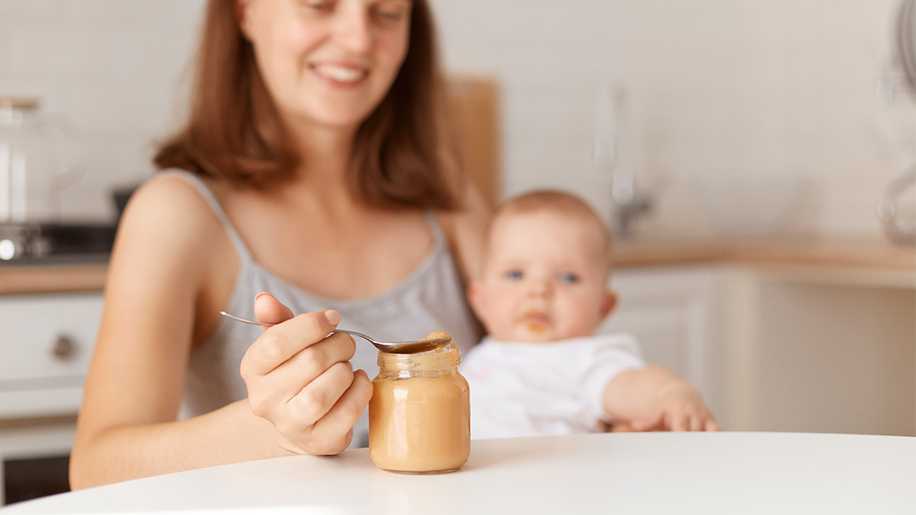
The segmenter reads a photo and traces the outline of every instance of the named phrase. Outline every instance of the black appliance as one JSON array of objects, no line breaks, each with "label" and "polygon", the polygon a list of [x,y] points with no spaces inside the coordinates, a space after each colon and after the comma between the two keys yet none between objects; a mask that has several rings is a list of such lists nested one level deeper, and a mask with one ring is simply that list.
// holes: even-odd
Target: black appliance
[{"label": "black appliance", "polygon": [[24,223],[0,223],[0,263],[17,263],[21,264],[78,261],[107,260],[112,249],[116,230],[116,223],[94,222],[26,222]]}]

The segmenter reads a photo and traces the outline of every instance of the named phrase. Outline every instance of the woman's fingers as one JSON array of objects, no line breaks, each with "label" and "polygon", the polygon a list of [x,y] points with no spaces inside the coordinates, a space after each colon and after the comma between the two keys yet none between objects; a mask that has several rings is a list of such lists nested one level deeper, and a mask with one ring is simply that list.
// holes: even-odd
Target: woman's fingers
[{"label": "woman's fingers", "polygon": [[705,426],[705,431],[718,431],[721,429],[720,428],[718,424],[714,419],[710,418],[709,417],[706,421]]},{"label": "woman's fingers", "polygon": [[242,360],[241,372],[244,378],[267,374],[304,349],[324,339],[336,326],[340,319],[340,314],[333,310],[327,310],[322,313],[306,313],[269,328],[250,346]]},{"label": "woman's fingers", "polygon": [[278,324],[294,317],[294,315],[292,311],[267,292],[260,292],[256,297],[254,303],[254,311],[256,320],[261,323],[264,328],[270,327],[271,325]]},{"label": "woman's fingers", "polygon": [[296,354],[281,365],[263,377],[264,384],[273,391],[283,392],[283,402],[299,393],[307,385],[320,376],[337,363],[348,362],[353,356],[355,352],[355,344],[352,338],[343,332],[335,334],[307,347]]},{"label": "woman's fingers", "polygon": [[311,426],[325,416],[351,386],[354,380],[354,374],[351,364],[347,361],[334,364],[323,373],[304,387],[285,403],[289,418],[287,422],[297,427],[306,428]]},{"label": "woman's fingers", "polygon": [[372,389],[365,372],[353,373],[350,361],[355,351],[355,344],[349,335],[338,333],[328,336],[340,321],[340,314],[333,310],[295,315],[285,306],[270,295],[261,293],[255,300],[255,317],[266,331],[248,348],[239,368],[248,388],[248,397],[253,413],[271,421],[283,437],[284,447],[312,454],[337,454],[346,447],[352,437],[352,427],[367,405]]},{"label": "woman's fingers", "polygon": [[[331,443],[330,448],[324,449],[324,453],[337,454],[350,444],[349,440],[352,433],[348,433],[361,415],[365,411],[373,393],[372,383],[364,370],[354,371],[352,384],[326,415],[317,422],[313,429],[313,434],[319,436],[318,440],[326,439]],[[335,446],[335,436],[337,441]]]}]

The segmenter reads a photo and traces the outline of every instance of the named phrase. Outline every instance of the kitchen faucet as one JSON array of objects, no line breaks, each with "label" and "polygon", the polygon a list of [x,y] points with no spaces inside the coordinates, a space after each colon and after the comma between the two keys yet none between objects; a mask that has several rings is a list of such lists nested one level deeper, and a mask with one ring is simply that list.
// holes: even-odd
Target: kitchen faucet
[{"label": "kitchen faucet", "polygon": [[646,194],[635,193],[621,198],[612,194],[614,219],[613,221],[617,230],[617,236],[623,240],[632,238],[634,234],[633,225],[636,220],[648,214],[652,210],[653,204],[651,197]]}]

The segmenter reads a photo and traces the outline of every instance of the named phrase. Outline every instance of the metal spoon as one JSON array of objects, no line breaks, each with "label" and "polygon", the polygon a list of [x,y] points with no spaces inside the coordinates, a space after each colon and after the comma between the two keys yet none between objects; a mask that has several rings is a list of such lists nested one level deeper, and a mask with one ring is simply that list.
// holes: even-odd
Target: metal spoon
[{"label": "metal spoon", "polygon": [[[380,341],[362,333],[350,330],[340,329],[336,329],[327,336],[337,333],[344,333],[361,338],[365,340],[374,346],[380,351],[388,353],[405,354],[411,354],[429,351],[444,345],[450,342],[451,338],[446,337],[432,338],[426,338],[412,341],[392,342],[386,342]],[[242,323],[261,326],[266,324],[262,324],[256,321],[247,319],[222,311],[221,310],[220,315]]]}]

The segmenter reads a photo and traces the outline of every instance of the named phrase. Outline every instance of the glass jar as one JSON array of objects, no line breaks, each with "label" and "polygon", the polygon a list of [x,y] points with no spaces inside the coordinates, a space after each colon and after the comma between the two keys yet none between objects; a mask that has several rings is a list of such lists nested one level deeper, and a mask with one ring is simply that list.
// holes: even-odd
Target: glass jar
[{"label": "glass jar", "polygon": [[0,224],[57,221],[60,213],[59,192],[78,177],[77,168],[73,162],[77,158],[76,142],[69,124],[60,116],[41,113],[38,99],[0,96]]},{"label": "glass jar", "polygon": [[390,471],[416,473],[436,473],[456,471],[467,461],[470,449],[469,386],[458,370],[460,352],[454,342],[434,350],[415,354],[396,354],[380,352],[378,357],[379,373],[373,381],[373,396],[369,405],[369,443],[370,457],[377,467]]}]

